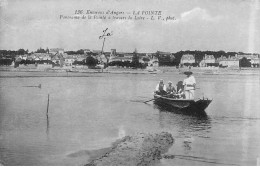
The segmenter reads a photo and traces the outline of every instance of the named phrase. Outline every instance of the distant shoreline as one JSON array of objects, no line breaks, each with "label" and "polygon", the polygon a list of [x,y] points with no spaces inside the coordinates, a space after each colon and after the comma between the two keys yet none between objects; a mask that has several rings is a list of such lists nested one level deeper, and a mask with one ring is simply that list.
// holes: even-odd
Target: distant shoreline
[{"label": "distant shoreline", "polygon": [[236,68],[232,69],[233,68],[225,68],[205,67],[201,68],[201,67],[184,68],[177,69],[176,67],[156,67],[152,69],[142,69],[120,68],[115,68],[99,69],[74,69],[76,68],[70,69],[68,68],[50,69],[45,70],[41,69],[19,68],[15,68],[8,66],[0,66],[0,78],[9,77],[85,77],[89,75],[98,74],[108,74],[106,73],[113,74],[161,74],[168,73],[181,74],[185,71],[193,71],[194,75],[198,74],[203,75],[260,75],[260,68],[244,68],[240,69]]}]

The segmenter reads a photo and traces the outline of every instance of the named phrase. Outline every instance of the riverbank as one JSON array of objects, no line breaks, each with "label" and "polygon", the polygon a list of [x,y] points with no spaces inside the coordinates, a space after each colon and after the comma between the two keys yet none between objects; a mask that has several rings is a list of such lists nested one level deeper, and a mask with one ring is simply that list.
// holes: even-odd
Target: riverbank
[{"label": "riverbank", "polygon": [[170,147],[173,144],[174,140],[171,134],[166,132],[162,132],[158,134],[148,134],[140,133],[133,136],[127,136],[114,143],[110,149],[106,149],[100,156],[90,161],[90,163],[86,164],[88,166],[138,166],[153,165],[162,158],[162,154],[166,152]]},{"label": "riverbank", "polygon": [[193,67],[189,69],[190,68],[180,68],[178,69],[174,67],[159,67],[160,71],[161,71],[164,73],[173,73],[175,72],[182,73],[185,71],[191,71],[195,74],[199,74],[216,75],[260,75],[260,69],[258,68],[228,68],[210,67]]},{"label": "riverbank", "polygon": [[185,71],[192,71],[196,76],[196,74],[217,75],[255,75],[259,76],[260,74],[260,69],[258,68],[244,68],[240,69],[236,68],[229,68],[199,67],[193,67],[190,69],[186,68],[182,68],[178,69],[175,67],[160,67],[152,69],[152,70],[148,68],[146,69],[141,69],[119,68],[111,68],[109,67],[105,69],[68,69],[64,68],[54,69],[41,70],[35,69],[24,69],[9,67],[2,66],[1,68],[0,66],[0,77],[87,77],[92,75],[90,74],[102,74],[106,73],[115,74],[161,74],[166,73],[177,74],[181,74]]}]

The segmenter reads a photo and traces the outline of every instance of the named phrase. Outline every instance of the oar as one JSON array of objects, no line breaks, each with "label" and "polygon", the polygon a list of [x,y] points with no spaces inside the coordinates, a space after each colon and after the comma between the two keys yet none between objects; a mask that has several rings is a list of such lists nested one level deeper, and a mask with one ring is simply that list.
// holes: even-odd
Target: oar
[{"label": "oar", "polygon": [[[157,99],[163,97],[161,96],[157,97],[159,98],[154,98],[150,100],[144,102],[142,103],[146,103]],[[171,94],[166,94],[168,95],[164,95],[162,96],[167,96]]]},{"label": "oar", "polygon": [[25,87],[36,87],[41,88],[41,84],[37,85],[39,86],[22,86]]},{"label": "oar", "polygon": [[[157,99],[157,98],[153,98],[154,99],[149,100],[142,103],[146,103],[151,101]],[[159,98],[159,97],[158,97]]]}]

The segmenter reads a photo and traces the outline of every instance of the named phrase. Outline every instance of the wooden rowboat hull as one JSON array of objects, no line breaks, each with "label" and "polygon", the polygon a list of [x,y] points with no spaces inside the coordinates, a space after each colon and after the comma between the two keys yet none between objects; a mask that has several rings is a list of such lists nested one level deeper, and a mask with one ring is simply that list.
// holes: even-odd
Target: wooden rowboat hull
[{"label": "wooden rowboat hull", "polygon": [[158,95],[155,94],[154,97],[154,103],[163,106],[172,107],[176,109],[181,110],[196,112],[204,112],[205,110],[212,101],[213,100],[205,99],[192,100],[182,99],[177,99],[165,97]]}]

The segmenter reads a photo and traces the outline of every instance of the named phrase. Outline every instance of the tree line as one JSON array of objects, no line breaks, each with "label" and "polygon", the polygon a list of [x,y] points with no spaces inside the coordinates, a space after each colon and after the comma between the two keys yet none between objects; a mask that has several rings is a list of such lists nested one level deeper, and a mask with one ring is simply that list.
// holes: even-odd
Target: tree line
[{"label": "tree line", "polygon": [[1,57],[10,58],[15,58],[16,55],[22,55],[29,54],[29,50],[27,49],[28,50],[22,49],[18,49],[20,50],[0,50],[0,57],[3,58]]}]

